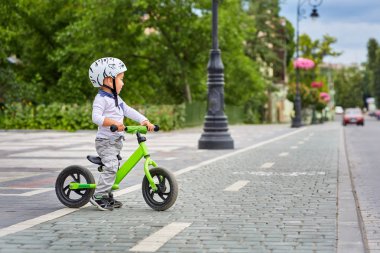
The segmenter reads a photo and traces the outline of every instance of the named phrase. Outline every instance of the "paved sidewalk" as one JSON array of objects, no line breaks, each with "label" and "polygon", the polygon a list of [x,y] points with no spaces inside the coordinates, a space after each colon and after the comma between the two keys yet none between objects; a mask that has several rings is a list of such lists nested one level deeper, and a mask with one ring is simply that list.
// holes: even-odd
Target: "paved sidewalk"
[{"label": "paved sidewalk", "polygon": [[[65,216],[51,220],[21,231],[0,237],[0,252],[65,252],[69,251],[94,252],[114,252],[118,251],[149,252],[336,252],[338,231],[337,214],[337,191],[340,138],[341,128],[338,124],[333,123],[296,130],[282,125],[266,126],[232,126],[231,132],[236,144],[236,150],[212,151],[197,151],[196,144],[201,132],[200,128],[148,136],[148,146],[152,152],[152,157],[161,165],[168,167],[177,174],[180,190],[176,205],[164,212],[154,212],[145,203],[138,187],[129,187],[129,193],[118,196],[126,204],[122,209],[111,212],[96,211],[94,207],[86,207]],[[50,177],[57,174],[57,168],[67,166],[69,160],[77,161],[91,150],[92,141],[88,132],[71,134],[51,132],[37,132],[36,135],[0,132],[1,171],[18,170],[29,172],[33,166],[39,166],[41,171]],[[21,138],[41,144],[41,135],[50,140],[55,138],[60,140],[59,148],[49,143],[43,148],[33,148],[32,144],[21,149],[15,147],[8,150],[1,148]],[[46,193],[39,193],[38,207],[33,213],[43,215],[49,212],[42,212],[44,202],[55,202],[50,211],[58,210],[62,207],[52,195],[46,198]],[[135,170],[126,186],[130,186],[141,182],[143,171]],[[3,178],[0,185],[9,192],[17,180],[25,183],[25,177],[8,181]],[[18,167],[23,165],[21,159],[28,160],[28,166]],[[3,219],[3,232],[7,228]],[[10,197],[3,194],[0,199]],[[74,135],[78,140],[69,139]],[[21,199],[19,205],[25,205]],[[190,168],[184,173],[183,168]]]}]

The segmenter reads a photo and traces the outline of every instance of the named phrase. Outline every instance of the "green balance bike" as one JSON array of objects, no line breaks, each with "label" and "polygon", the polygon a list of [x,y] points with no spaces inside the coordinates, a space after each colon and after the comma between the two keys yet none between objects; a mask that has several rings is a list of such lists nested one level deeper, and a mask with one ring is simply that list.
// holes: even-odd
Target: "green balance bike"
[{"label": "green balance bike", "polygon": [[[145,158],[144,169],[145,175],[142,182],[142,192],[145,202],[153,209],[159,211],[163,211],[171,207],[176,201],[178,193],[178,184],[173,174],[166,169],[159,167],[150,157],[146,144],[146,138],[141,134],[146,134],[147,130],[146,126],[128,126],[124,129],[127,133],[136,134],[139,146],[129,158],[119,168],[116,174],[115,182],[111,190],[118,190],[120,183],[125,177],[136,165],[142,158]],[[86,168],[77,165],[73,165],[64,169],[59,175],[56,181],[55,188],[56,194],[61,203],[70,208],[78,208],[87,204],[94,193],[96,186],[94,178],[91,172]],[[102,172],[104,166],[99,156],[87,156],[88,160],[93,163],[99,165],[98,171]],[[113,132],[117,130],[117,126],[110,126]],[[156,125],[154,131],[158,131],[159,127]],[[118,154],[118,159],[120,162],[121,158]]]}]

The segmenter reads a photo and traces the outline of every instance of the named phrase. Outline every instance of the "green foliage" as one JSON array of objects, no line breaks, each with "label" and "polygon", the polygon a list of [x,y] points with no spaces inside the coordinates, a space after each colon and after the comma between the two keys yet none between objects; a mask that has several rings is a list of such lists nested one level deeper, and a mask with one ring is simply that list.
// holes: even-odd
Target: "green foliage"
[{"label": "green foliage", "polygon": [[332,47],[332,45],[336,43],[337,39],[329,35],[324,35],[322,41],[318,39],[313,41],[307,34],[301,34],[299,40],[300,54],[301,56],[306,58],[311,59],[315,62],[316,66],[323,62],[323,59],[327,56],[338,56],[342,54],[341,52],[336,52]]},{"label": "green foliage", "polygon": [[364,74],[362,70],[356,67],[347,67],[349,68],[344,68],[336,71],[334,78],[334,86],[336,91],[335,100],[335,104],[341,106],[345,108],[354,107],[363,107],[363,76]]},{"label": "green foliage", "polygon": [[[183,127],[185,122],[185,103],[180,105],[161,105],[139,106],[135,106],[134,108],[139,111],[147,117],[152,123],[160,126],[160,129],[166,131],[171,130],[178,129]],[[134,121],[127,119],[125,123],[131,125],[137,125]]]},{"label": "green foliage", "polygon": [[364,97],[369,97],[373,96],[375,99],[377,107],[380,107],[380,72],[379,68],[380,58],[380,48],[378,43],[376,39],[370,38],[367,44],[368,57],[366,65],[365,79],[364,88],[365,90]]},{"label": "green foliage", "polygon": [[[0,109],[0,128],[7,129],[49,129],[74,131],[82,129],[95,129],[98,127],[91,121],[92,105],[89,103],[85,103],[80,105],[76,104],[68,104],[54,103],[47,105],[39,105],[35,106],[30,103],[25,104],[21,103],[12,103]],[[174,105],[168,105],[136,106],[135,108],[145,115],[152,123],[159,125],[162,130],[171,130],[183,127],[185,122],[185,104],[173,106]],[[125,124],[136,125],[136,122],[127,119]]]},{"label": "green foliage", "polygon": [[89,103],[81,105],[75,104],[66,104],[54,103],[47,105],[43,105],[43,104],[35,106],[30,103],[25,104],[19,103],[10,103],[3,110],[2,120],[0,124],[0,127],[6,129],[49,129],[73,131],[81,129],[95,129],[94,125],[91,121],[91,115],[92,107]]},{"label": "green foliage", "polygon": [[[306,85],[302,83],[299,84],[299,88],[301,99],[301,104],[303,108],[307,108],[311,103],[315,101],[315,98],[311,92],[311,90],[308,85]],[[294,103],[295,99],[296,89],[296,84],[293,83],[289,85],[289,87],[287,97],[288,100]]]},{"label": "green foliage", "polygon": [[[11,108],[14,101],[23,103],[21,112],[27,112],[28,104],[32,103],[34,109],[29,112],[43,114],[44,109],[58,117],[53,107],[61,104],[84,106],[93,99],[96,91],[88,80],[88,68],[93,61],[101,57],[110,56],[122,59],[128,67],[124,80],[125,85],[120,96],[127,97],[130,104],[142,104],[173,105],[206,100],[207,86],[207,74],[206,70],[211,44],[211,1],[181,0],[113,0],[109,1],[91,0],[4,0],[0,8],[0,92],[0,102]],[[279,0],[244,1],[248,3],[245,9],[240,0],[220,1],[219,8],[219,43],[225,68],[225,99],[227,104],[244,107],[249,116],[246,122],[256,122],[260,120],[266,99],[266,93],[273,79],[261,69],[275,68],[275,72],[283,67],[284,51],[286,47],[288,60],[292,57],[294,31],[289,22],[283,27],[279,13]],[[179,118],[174,123],[162,116],[162,123],[170,128],[178,128]],[[5,59],[13,54],[18,64],[11,64]],[[48,123],[42,122],[43,128],[52,128]],[[267,35],[258,39],[259,32],[263,32]],[[23,123],[15,119],[16,125],[21,127]],[[76,128],[67,123],[68,129],[72,130]],[[168,114],[177,114],[166,108]],[[59,127],[66,125],[59,121]]]}]

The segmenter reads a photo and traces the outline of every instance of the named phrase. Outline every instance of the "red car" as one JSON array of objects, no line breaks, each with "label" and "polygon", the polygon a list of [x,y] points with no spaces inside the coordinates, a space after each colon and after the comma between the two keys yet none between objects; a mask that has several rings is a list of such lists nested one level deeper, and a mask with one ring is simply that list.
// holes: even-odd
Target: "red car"
[{"label": "red car", "polygon": [[364,116],[360,108],[349,108],[345,110],[343,118],[343,126],[345,126],[348,124],[354,124],[364,126]]}]

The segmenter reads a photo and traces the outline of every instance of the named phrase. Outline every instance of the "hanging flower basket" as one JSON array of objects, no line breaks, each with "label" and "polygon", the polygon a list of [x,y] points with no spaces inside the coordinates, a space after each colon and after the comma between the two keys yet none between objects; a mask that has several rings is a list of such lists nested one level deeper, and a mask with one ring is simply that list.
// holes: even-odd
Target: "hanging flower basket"
[{"label": "hanging flower basket", "polygon": [[321,92],[320,94],[320,98],[324,100],[325,102],[329,102],[330,100],[331,99],[329,94],[324,92]]},{"label": "hanging flower basket", "polygon": [[323,86],[323,82],[319,82],[315,81],[311,83],[311,87],[314,88],[321,88]]},{"label": "hanging flower basket", "polygon": [[303,69],[307,70],[308,69],[312,69],[315,65],[315,64],[312,60],[304,58],[299,58],[295,60],[294,59],[293,65],[294,63],[294,67],[299,69]]}]

